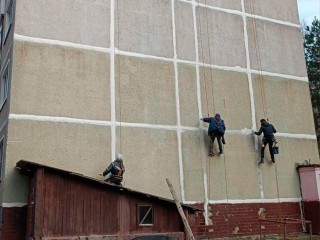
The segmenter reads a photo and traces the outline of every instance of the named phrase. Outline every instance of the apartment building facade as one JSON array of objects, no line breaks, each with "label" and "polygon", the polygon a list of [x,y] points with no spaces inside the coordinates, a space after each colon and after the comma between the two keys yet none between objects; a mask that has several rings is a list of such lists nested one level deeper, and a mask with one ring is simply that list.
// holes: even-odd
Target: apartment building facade
[{"label": "apartment building facade", "polygon": [[[27,211],[28,179],[16,171],[15,164],[22,159],[103,180],[99,175],[119,151],[123,155],[126,168],[124,186],[140,191],[171,198],[165,179],[170,178],[183,203],[205,208],[193,227],[198,236],[219,237],[253,235],[259,233],[258,218],[261,211],[270,216],[288,216],[301,219],[299,180],[294,165],[307,159],[319,164],[318,154],[296,0],[222,0],[106,0],[68,1],[30,0],[26,1],[2,0],[1,104],[2,108],[0,113],[3,159],[1,190],[2,195],[3,229],[9,230],[20,224]],[[265,165],[258,165],[261,139],[254,137],[251,130],[258,130],[260,118],[267,118],[278,130],[276,136],[280,146],[280,154],[276,158],[276,164],[272,164],[267,152]],[[209,140],[206,127],[199,119],[219,112],[227,125],[225,154],[211,158],[207,155]],[[266,229],[266,233],[278,233],[280,227]],[[295,226],[291,231],[302,231],[301,226]]]}]

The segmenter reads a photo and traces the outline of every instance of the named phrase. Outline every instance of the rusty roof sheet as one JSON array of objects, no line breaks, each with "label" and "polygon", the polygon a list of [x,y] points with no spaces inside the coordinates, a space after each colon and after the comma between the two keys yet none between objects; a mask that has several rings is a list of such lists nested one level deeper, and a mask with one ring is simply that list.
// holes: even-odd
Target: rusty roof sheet
[{"label": "rusty roof sheet", "polygon": [[[145,197],[175,204],[173,200],[154,195],[137,191],[132,189],[117,185],[105,182],[105,181],[86,176],[82,174],[61,169],[29,161],[23,160],[21,160],[16,163],[16,169],[20,171],[22,173],[34,172],[36,169],[41,168],[47,169],[58,173],[62,175],[66,175],[73,176],[77,177],[83,180],[90,181],[88,182],[99,184],[109,188],[117,189],[120,191],[145,196]],[[190,209],[194,211],[203,211],[203,209],[198,208],[183,204],[180,205],[186,208]]]}]

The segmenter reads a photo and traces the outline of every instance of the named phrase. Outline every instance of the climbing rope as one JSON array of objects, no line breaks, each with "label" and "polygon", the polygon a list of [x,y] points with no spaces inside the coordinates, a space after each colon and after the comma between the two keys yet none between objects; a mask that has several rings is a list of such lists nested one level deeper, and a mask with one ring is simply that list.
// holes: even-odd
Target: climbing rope
[{"label": "climbing rope", "polygon": [[211,84],[212,100],[213,108],[213,112],[215,112],[214,95],[213,80],[213,76],[212,71],[213,73],[212,67],[211,52],[210,41],[210,37],[208,23],[208,13],[207,0],[205,0],[205,10],[206,20],[207,36],[207,42],[209,51],[209,55],[210,71],[210,78]]},{"label": "climbing rope", "polygon": [[[227,169],[226,165],[226,161],[224,149],[224,143],[222,146],[223,152],[224,168],[225,183],[226,185],[225,189],[227,202],[226,209],[227,207],[227,238],[229,238],[229,229],[230,225],[229,210],[229,203],[228,186]],[[226,111],[225,108],[225,103],[224,106],[224,111]]]},{"label": "climbing rope", "polygon": [[203,76],[205,87],[206,104],[207,110],[207,114],[209,118],[209,106],[208,101],[207,86],[206,73],[204,59],[203,43],[202,40],[202,29],[201,25],[200,10],[200,2],[198,2],[198,7],[199,11],[198,16],[199,27],[200,35],[200,44],[202,59],[203,72]]},{"label": "climbing rope", "polygon": [[[261,60],[260,49],[258,41],[257,36],[256,19],[253,5],[252,0],[249,1],[250,5],[251,11],[253,15],[253,24],[254,38],[256,53],[257,62],[259,74],[259,80],[260,80],[259,84],[262,100],[264,115],[268,122],[268,113],[266,103],[265,87],[262,75],[262,67]],[[280,197],[279,190],[278,173],[277,169],[277,165],[278,164],[274,163],[275,167],[276,183],[277,196],[278,206],[278,217],[280,220],[281,212]]]},{"label": "climbing rope", "polygon": [[280,218],[281,209],[280,202],[279,187],[278,178],[277,165],[278,164],[274,163],[275,167],[276,183],[277,192],[278,204],[278,218]]},{"label": "climbing rope", "polygon": [[[227,171],[226,166],[226,162],[225,155],[223,152],[224,166],[224,170],[225,184],[226,188],[225,186],[226,197],[227,203],[226,202],[227,218],[227,238],[229,238],[229,229],[230,225],[229,210],[229,203],[228,188]],[[224,152],[224,148],[223,146],[223,150]]]},{"label": "climbing rope", "polygon": [[[206,23],[207,39],[207,44],[209,52],[210,75],[211,89],[212,96],[213,112],[215,112],[214,90],[213,75],[212,67],[212,63],[210,41],[210,37],[208,19],[208,9],[207,0],[205,0],[205,19]],[[227,170],[225,155],[226,154],[223,154],[224,166],[224,167],[225,189],[227,202],[226,204],[226,208],[227,230],[227,238],[229,238],[229,229],[230,225],[229,212],[229,202],[228,189]],[[202,49],[203,65],[204,67],[204,57],[203,52],[202,37],[202,33],[200,38]],[[209,176],[210,178],[211,169],[209,164]],[[206,96],[208,91],[206,87]],[[225,101],[224,103],[224,110],[225,108]],[[207,103],[207,109],[208,107],[208,101]],[[199,12],[199,17],[200,15],[200,10]],[[209,114],[209,109],[208,111],[208,116]],[[223,147],[223,152],[224,150],[224,145]],[[200,31],[201,33],[201,28]]]},{"label": "climbing rope", "polygon": [[256,57],[257,61],[258,69],[259,75],[258,73],[259,79],[259,85],[262,101],[264,117],[265,118],[269,119],[268,118],[266,99],[264,82],[262,74],[262,66],[261,59],[260,48],[258,40],[257,33],[256,20],[254,7],[252,1],[252,0],[249,1],[249,2],[252,15],[253,15],[253,33],[255,48]]}]

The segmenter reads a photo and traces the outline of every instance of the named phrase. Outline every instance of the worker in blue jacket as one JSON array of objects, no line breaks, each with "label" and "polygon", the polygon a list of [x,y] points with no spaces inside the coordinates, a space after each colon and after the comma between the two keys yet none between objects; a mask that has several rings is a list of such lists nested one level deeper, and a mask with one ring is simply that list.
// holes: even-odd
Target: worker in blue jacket
[{"label": "worker in blue jacket", "polygon": [[210,143],[209,152],[209,156],[213,157],[215,155],[213,151],[213,144],[215,140],[216,137],[218,142],[219,147],[219,151],[218,155],[223,154],[222,143],[225,144],[224,135],[224,134],[226,130],[225,124],[221,117],[219,113],[218,113],[213,117],[199,119],[205,122],[209,123],[208,131],[208,135],[210,136]]},{"label": "worker in blue jacket", "polygon": [[110,178],[105,179],[106,182],[115,183],[113,184],[121,185],[122,179],[123,181],[123,176],[125,169],[123,162],[122,155],[120,154],[118,154],[115,161],[114,161],[110,164],[108,166],[105,170],[102,175],[105,176],[111,173],[109,177]]},{"label": "worker in blue jacket", "polygon": [[256,135],[260,135],[263,133],[264,135],[262,140],[261,153],[261,159],[259,163],[258,164],[264,163],[264,151],[267,144],[269,145],[269,150],[272,162],[275,163],[275,160],[273,150],[273,144],[275,143],[275,139],[274,134],[275,133],[277,132],[273,125],[269,123],[264,119],[262,119],[260,120],[261,126],[258,132],[253,131],[254,134]]}]

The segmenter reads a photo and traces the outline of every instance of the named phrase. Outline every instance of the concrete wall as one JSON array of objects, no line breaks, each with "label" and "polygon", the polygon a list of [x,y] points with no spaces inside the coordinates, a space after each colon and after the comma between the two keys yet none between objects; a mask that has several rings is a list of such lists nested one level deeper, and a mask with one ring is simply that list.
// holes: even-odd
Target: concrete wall
[{"label": "concrete wall", "polygon": [[[278,197],[284,202],[300,201],[299,185],[294,163],[310,159],[314,163],[319,162],[299,26],[296,1],[272,1],[271,6],[263,1],[254,1],[254,11],[250,6],[251,0],[172,1],[168,0],[111,0],[67,1],[32,0],[17,2],[17,16],[14,52],[12,89],[7,156],[5,203],[26,203],[25,180],[15,172],[14,165],[20,158],[74,171],[97,178],[118,151],[124,155],[126,169],[124,186],[166,197],[171,197],[164,178],[170,177],[181,200],[187,203],[203,202],[207,204],[224,203],[228,201],[237,203],[258,202],[278,202]],[[251,136],[251,129],[259,128],[259,118],[269,118],[279,132],[280,155],[276,158],[276,165],[268,162],[258,167],[258,139]],[[225,154],[210,159],[207,155],[209,140],[206,133],[207,125],[200,122],[198,118],[220,112],[227,125]],[[279,195],[276,190],[277,182],[278,178]],[[266,152],[266,161],[271,159]],[[254,19],[251,12],[257,15]]]}]

